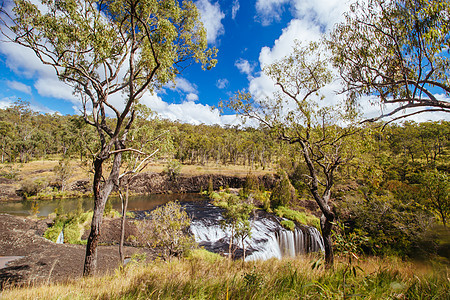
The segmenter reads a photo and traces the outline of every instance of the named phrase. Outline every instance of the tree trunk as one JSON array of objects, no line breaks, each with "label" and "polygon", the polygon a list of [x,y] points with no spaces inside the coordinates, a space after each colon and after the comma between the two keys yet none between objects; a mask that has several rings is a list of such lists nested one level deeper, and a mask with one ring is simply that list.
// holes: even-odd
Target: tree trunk
[{"label": "tree trunk", "polygon": [[121,234],[119,246],[119,254],[122,267],[124,264],[124,256],[123,251],[124,237],[126,221],[126,216],[128,201],[129,191],[129,187],[128,182],[127,180],[126,187],[125,199],[122,199],[122,215],[121,230]]},{"label": "tree trunk", "polygon": [[[87,242],[83,276],[89,276],[95,273],[97,265],[97,247],[101,232],[100,230],[102,224],[103,214],[106,202],[114,186],[118,186],[118,182],[121,160],[121,153],[115,154],[109,177],[103,185],[100,183],[103,177],[102,170],[103,161],[109,156],[105,155],[99,155],[94,162],[94,178],[93,182],[94,200],[94,211],[91,226],[91,230]],[[102,153],[109,153],[109,149],[105,149]],[[121,149],[117,142],[115,149]]]},{"label": "tree trunk", "polygon": [[332,221],[328,220],[325,216],[326,215],[322,214],[320,221],[321,228],[324,245],[325,253],[325,269],[329,269],[333,268],[334,260],[334,256],[332,242],[331,236],[332,226]]}]

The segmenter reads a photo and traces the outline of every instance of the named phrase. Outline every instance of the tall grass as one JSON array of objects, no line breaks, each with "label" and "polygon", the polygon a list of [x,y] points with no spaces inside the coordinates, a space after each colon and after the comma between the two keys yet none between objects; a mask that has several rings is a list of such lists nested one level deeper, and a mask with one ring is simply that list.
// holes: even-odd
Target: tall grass
[{"label": "tall grass", "polygon": [[219,256],[207,253],[203,250],[197,250],[187,258],[168,262],[156,261],[148,265],[130,264],[121,271],[117,270],[115,274],[101,277],[86,278],[63,283],[21,288],[12,288],[4,290],[0,296],[3,299],[150,299],[226,299],[227,295],[229,299],[447,299],[450,294],[449,271],[447,267],[432,268],[428,266],[419,268],[416,264],[389,259],[368,258],[360,262],[356,276],[347,276],[344,290],[343,277],[345,266],[344,260],[337,259],[336,270],[326,271],[322,267],[312,269],[313,262],[318,259],[312,256],[294,259],[273,260],[243,263],[239,261],[231,262]]}]

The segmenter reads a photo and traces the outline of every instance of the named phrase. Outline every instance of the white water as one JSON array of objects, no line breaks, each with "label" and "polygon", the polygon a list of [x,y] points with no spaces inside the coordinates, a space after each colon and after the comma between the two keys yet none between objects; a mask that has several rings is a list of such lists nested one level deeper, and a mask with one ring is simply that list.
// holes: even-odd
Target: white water
[{"label": "white water", "polygon": [[63,230],[62,230],[59,235],[56,242],[58,244],[64,244],[64,235]]},{"label": "white water", "polygon": [[[245,248],[251,251],[246,258],[247,261],[256,260],[266,260],[271,258],[294,257],[297,255],[324,250],[322,238],[316,228],[306,226],[302,228],[296,227],[294,232],[283,228],[275,218],[259,218],[251,222],[251,238],[245,238]],[[219,220],[213,220],[197,219],[192,221],[190,229],[195,238],[196,242],[201,243],[206,242],[211,245],[229,243],[231,232],[223,229],[219,224]],[[242,248],[241,241],[235,241],[241,249]]]}]

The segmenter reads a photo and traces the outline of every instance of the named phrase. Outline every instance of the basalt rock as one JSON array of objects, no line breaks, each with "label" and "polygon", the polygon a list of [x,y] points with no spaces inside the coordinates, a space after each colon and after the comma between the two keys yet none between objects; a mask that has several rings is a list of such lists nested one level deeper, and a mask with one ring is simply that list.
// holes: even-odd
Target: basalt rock
[{"label": "basalt rock", "polygon": [[[170,180],[169,176],[163,173],[142,173],[133,178],[130,183],[130,190],[136,193],[143,194],[174,193],[196,193],[202,190],[207,190],[210,179],[215,190],[228,187],[231,188],[240,188],[244,186],[246,179],[245,177],[231,176],[216,174],[212,174],[192,176],[180,175],[175,178],[175,180]],[[259,183],[267,189],[272,189],[275,178],[271,175],[258,176]]]}]

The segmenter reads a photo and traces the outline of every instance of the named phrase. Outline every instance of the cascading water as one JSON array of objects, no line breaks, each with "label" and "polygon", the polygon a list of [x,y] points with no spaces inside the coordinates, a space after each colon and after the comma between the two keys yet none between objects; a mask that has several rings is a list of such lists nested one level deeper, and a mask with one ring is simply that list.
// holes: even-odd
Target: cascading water
[{"label": "cascading water", "polygon": [[[288,230],[281,226],[280,222],[282,219],[271,214],[259,210],[256,215],[251,218],[251,237],[244,240],[246,252],[246,260],[266,260],[271,258],[292,257],[302,254],[324,250],[322,238],[316,228],[305,226],[296,226],[294,231]],[[184,208],[191,217],[191,225],[190,229],[197,242],[206,249],[215,252],[220,252],[227,254],[229,248],[229,244],[231,232],[221,227],[220,223],[223,219],[222,215],[223,209],[214,206],[208,202],[200,202],[187,202],[182,204]],[[235,241],[237,248],[233,251],[237,257],[242,256],[243,252],[241,241]]]}]

